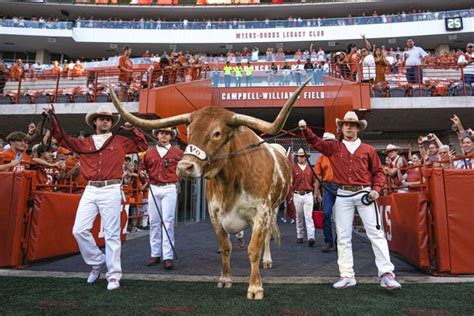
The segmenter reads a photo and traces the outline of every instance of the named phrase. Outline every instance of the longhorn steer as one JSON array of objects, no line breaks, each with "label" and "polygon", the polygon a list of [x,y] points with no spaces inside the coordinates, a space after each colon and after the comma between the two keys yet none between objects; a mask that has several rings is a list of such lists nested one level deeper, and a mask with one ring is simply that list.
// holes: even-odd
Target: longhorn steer
[{"label": "longhorn steer", "polygon": [[178,164],[177,171],[180,176],[195,178],[203,176],[206,178],[206,194],[210,217],[220,244],[222,260],[222,270],[217,287],[231,288],[232,284],[230,264],[231,244],[228,235],[237,233],[250,224],[252,228],[252,235],[248,248],[248,252],[251,268],[247,298],[252,299],[262,299],[264,294],[259,268],[263,242],[265,241],[265,249],[263,261],[264,268],[272,268],[272,261],[269,247],[271,232],[279,239],[279,232],[276,220],[276,214],[279,205],[285,198],[291,185],[291,168],[283,147],[279,145],[264,143],[257,147],[248,147],[263,140],[252,131],[252,128],[269,134],[277,134],[283,126],[296,99],[308,81],[297,89],[286,103],[273,123],[269,123],[252,117],[236,114],[225,109],[211,106],[191,113],[155,120],[146,120],[140,119],[125,111],[120,102],[112,91],[112,101],[123,117],[134,125],[150,128],[157,128],[173,126],[184,123],[188,125],[188,145],[183,158]]}]

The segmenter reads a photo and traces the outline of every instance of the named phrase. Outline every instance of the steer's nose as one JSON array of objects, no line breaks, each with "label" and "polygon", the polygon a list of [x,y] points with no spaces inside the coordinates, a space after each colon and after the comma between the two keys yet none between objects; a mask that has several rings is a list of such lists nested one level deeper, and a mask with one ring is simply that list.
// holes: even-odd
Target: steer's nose
[{"label": "steer's nose", "polygon": [[178,175],[184,177],[188,177],[192,176],[195,171],[196,167],[196,164],[193,162],[185,161],[181,160],[183,161],[178,162],[177,169]]}]

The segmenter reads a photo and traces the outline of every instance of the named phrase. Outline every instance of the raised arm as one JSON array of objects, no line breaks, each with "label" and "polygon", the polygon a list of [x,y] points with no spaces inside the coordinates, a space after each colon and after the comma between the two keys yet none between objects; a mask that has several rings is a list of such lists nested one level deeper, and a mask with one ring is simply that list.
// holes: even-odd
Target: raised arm
[{"label": "raised arm", "polygon": [[424,148],[423,136],[419,136],[418,139],[418,144],[419,150],[421,157],[423,163],[424,163],[428,155],[427,154],[425,147]]},{"label": "raised arm", "polygon": [[54,107],[52,104],[51,107],[47,109],[45,109],[44,113],[50,116],[51,122],[51,132],[53,136],[57,141],[61,145],[75,152],[80,152],[81,148],[82,140],[73,137],[63,132],[63,131],[55,114]]},{"label": "raised arm", "polygon": [[361,36],[363,40],[365,47],[368,51],[372,51],[372,46],[363,33]]},{"label": "raised arm", "polygon": [[138,129],[131,124],[127,122],[121,128],[129,131],[134,135],[133,140],[131,139],[125,138],[127,142],[127,147],[126,149],[127,153],[132,153],[141,152],[147,150],[148,146],[148,144],[143,133]]},{"label": "raised arm", "polygon": [[306,123],[304,120],[300,120],[298,124],[300,128],[300,130],[304,137],[307,143],[312,147],[316,149],[323,154],[328,157],[331,156],[336,147],[338,142],[326,142],[322,140],[323,139],[319,137],[315,134],[313,132],[310,128],[308,128]]}]

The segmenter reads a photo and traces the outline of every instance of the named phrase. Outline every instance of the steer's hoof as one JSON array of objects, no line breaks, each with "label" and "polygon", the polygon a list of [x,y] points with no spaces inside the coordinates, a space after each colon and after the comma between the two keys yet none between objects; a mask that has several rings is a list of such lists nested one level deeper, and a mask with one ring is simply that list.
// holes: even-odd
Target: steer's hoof
[{"label": "steer's hoof", "polygon": [[217,287],[220,288],[232,288],[232,281],[230,280],[219,280],[217,284]]},{"label": "steer's hoof", "polygon": [[263,289],[262,289],[260,290],[259,290],[254,293],[250,291],[247,292],[247,299],[254,300],[259,300],[263,299],[264,295]]},{"label": "steer's hoof", "polygon": [[272,261],[266,261],[268,262],[263,262],[263,268],[266,269],[272,269],[273,265],[272,267]]}]

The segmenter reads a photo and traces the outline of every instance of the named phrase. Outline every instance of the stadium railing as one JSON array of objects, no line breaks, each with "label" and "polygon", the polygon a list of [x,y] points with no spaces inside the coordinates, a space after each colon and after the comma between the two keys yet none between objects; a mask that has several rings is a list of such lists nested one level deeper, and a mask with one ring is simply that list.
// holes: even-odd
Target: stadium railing
[{"label": "stadium railing", "polygon": [[442,20],[448,17],[462,17],[466,18],[474,16],[474,10],[470,9],[462,10],[446,11],[400,15],[346,17],[302,19],[244,21],[233,20],[219,21],[190,21],[186,22],[180,21],[167,21],[141,20],[137,21],[89,20],[82,19],[71,22],[46,22],[32,21],[20,19],[0,19],[0,26],[8,27],[31,28],[58,29],[89,28],[131,29],[242,29],[271,28],[308,27],[321,27],[377,24],[398,23],[422,21]]}]

